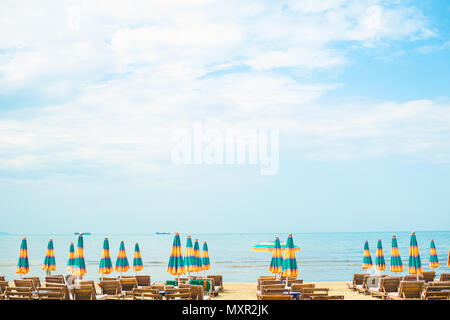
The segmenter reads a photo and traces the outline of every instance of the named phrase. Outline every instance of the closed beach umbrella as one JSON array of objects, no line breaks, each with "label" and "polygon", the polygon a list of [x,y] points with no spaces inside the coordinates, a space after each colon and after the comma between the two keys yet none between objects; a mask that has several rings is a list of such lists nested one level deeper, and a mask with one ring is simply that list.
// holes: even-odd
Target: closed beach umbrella
[{"label": "closed beach umbrella", "polygon": [[27,252],[27,241],[25,237],[22,240],[20,248],[19,258],[16,270],[16,273],[21,274],[19,275],[26,274],[29,272],[28,250]]},{"label": "closed beach umbrella", "polygon": [[113,268],[112,261],[110,255],[109,241],[108,238],[105,238],[103,243],[103,247],[99,266],[99,270],[98,273],[103,275],[112,273],[114,269]]},{"label": "closed beach umbrella", "polygon": [[191,237],[192,236],[188,235],[186,245],[184,259],[184,264],[185,268],[188,273],[197,271],[197,267],[195,255]]},{"label": "closed beach umbrella", "polygon": [[371,269],[373,265],[371,255],[370,253],[368,241],[365,241],[363,256],[362,270],[363,269]]},{"label": "closed beach umbrella", "polygon": [[449,250],[447,264],[447,266],[450,267],[450,248]]},{"label": "closed beach umbrella", "polygon": [[386,269],[385,260],[382,247],[382,243],[381,239],[378,239],[377,246],[376,257],[375,262],[375,266],[376,270],[383,271]]},{"label": "closed beach umbrella", "polygon": [[173,244],[169,261],[167,269],[167,272],[175,276],[178,276],[185,273],[185,269],[183,257],[182,252],[181,243],[179,233],[175,233]]},{"label": "closed beach umbrella", "polygon": [[202,260],[203,270],[205,271],[210,269],[210,260],[209,255],[208,246],[206,241],[204,241],[203,246],[202,256]]},{"label": "closed beach umbrella", "polygon": [[124,241],[121,241],[118,256],[116,261],[115,270],[118,272],[123,273],[121,272],[126,272],[130,269],[128,260],[126,254],[125,248]]},{"label": "closed beach umbrella", "polygon": [[419,251],[416,236],[414,232],[411,235],[410,245],[409,256],[409,265],[408,272],[413,275],[418,275],[423,274],[423,271],[421,263]]},{"label": "closed beach umbrella", "polygon": [[[263,242],[255,245],[251,247],[251,251],[264,252],[273,252],[273,251],[275,248],[275,241],[266,241],[268,242]],[[286,242],[280,243],[281,249],[284,250],[286,246]],[[298,246],[294,246],[294,251],[298,252],[299,250],[300,252],[300,247]]]},{"label": "closed beach umbrella", "polygon": [[432,268],[438,268],[439,266],[438,258],[436,249],[435,245],[434,240],[431,240],[430,249],[430,258],[429,267]]},{"label": "closed beach umbrella", "polygon": [[75,255],[75,259],[73,268],[72,273],[74,275],[81,278],[86,274],[86,268],[84,256],[84,243],[82,234],[80,233],[78,237],[77,247]]},{"label": "closed beach umbrella", "polygon": [[402,262],[399,252],[396,236],[393,236],[392,239],[391,258],[391,260],[390,271],[395,273],[399,272],[403,272],[404,268]]},{"label": "closed beach umbrella", "polygon": [[45,258],[43,263],[42,270],[46,270],[47,274],[50,275],[50,272],[56,270],[56,263],[54,253],[53,239],[50,239],[48,245]]},{"label": "closed beach umbrella", "polygon": [[298,268],[296,259],[295,254],[295,249],[292,234],[289,234],[286,243],[286,247],[284,251],[284,255],[282,269],[282,276],[285,277],[289,277],[296,278],[298,275]]},{"label": "closed beach umbrella", "polygon": [[143,270],[143,268],[144,268],[142,259],[139,246],[137,242],[135,245],[134,254],[133,265],[133,269],[135,272]]},{"label": "closed beach umbrella", "polygon": [[274,274],[278,274],[282,272],[283,262],[283,253],[282,251],[280,242],[279,237],[276,237],[275,243],[274,250],[272,250],[272,258],[270,264],[269,271]]},{"label": "closed beach umbrella", "polygon": [[72,273],[73,269],[74,269],[75,261],[75,251],[73,242],[71,242],[70,245],[69,252],[69,256],[67,264],[67,268],[66,269],[67,271]]},{"label": "closed beach umbrella", "polygon": [[197,239],[196,238],[194,245],[194,253],[196,264],[197,270],[195,271],[199,272],[203,270],[202,258],[199,243]]}]

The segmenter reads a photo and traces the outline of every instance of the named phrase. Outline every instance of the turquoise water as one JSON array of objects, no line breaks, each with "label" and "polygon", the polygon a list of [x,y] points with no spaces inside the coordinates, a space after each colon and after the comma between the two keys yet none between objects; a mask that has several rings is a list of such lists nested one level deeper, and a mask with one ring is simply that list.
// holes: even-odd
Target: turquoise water
[{"label": "turquoise water", "polygon": [[[368,239],[373,261],[374,259],[377,239],[382,238],[387,268],[389,268],[391,241],[393,233],[397,236],[400,252],[404,265],[407,266],[408,260],[410,232],[372,232],[370,233],[294,233],[294,243],[302,248],[297,254],[299,269],[299,277],[307,281],[326,281],[351,280],[353,273],[362,271],[361,266],[364,241]],[[254,252],[250,250],[251,246],[258,243],[273,240],[274,234],[192,234],[192,238],[208,242],[211,265],[210,274],[222,274],[227,282],[254,282],[259,275],[267,274],[271,256],[268,252]],[[127,255],[131,266],[133,256],[134,242],[139,242],[144,265],[143,274],[150,274],[153,281],[161,281],[172,278],[166,271],[174,235],[95,235],[84,236],[84,242],[87,271],[86,279],[98,279],[98,268],[104,237],[109,237],[112,260],[114,264],[121,240],[125,241]],[[44,277],[45,273],[41,268],[49,238],[53,237],[57,267],[56,273],[65,273],[69,247],[71,240],[76,245],[77,236],[73,235],[0,235],[0,275],[5,275],[8,281],[18,277],[15,272],[22,236],[27,236],[30,265],[30,275]],[[424,269],[428,271],[430,240],[435,239],[440,265],[437,272],[450,272],[447,266],[447,257],[450,244],[450,231],[436,231],[434,232],[416,232],[420,252]],[[181,233],[183,247],[186,241],[186,235]],[[277,234],[285,242],[287,234]],[[129,270],[128,275],[135,274]]]}]

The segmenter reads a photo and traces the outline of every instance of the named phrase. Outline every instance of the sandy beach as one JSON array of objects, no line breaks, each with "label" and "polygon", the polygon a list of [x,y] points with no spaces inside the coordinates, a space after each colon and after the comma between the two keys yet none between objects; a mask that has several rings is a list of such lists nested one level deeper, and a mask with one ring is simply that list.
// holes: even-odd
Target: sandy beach
[{"label": "sandy beach", "polygon": [[[220,293],[217,297],[214,297],[214,300],[256,300],[256,283],[242,282],[224,282],[224,292]],[[345,300],[378,300],[370,296],[364,295],[350,290],[347,286],[347,282],[343,281],[334,281],[332,282],[315,282],[317,288],[330,288],[329,295],[343,295]]]}]

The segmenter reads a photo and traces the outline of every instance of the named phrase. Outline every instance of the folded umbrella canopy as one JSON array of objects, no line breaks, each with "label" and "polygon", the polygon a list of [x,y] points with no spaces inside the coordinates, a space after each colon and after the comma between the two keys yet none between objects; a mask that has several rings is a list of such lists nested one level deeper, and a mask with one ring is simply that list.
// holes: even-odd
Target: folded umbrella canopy
[{"label": "folded umbrella canopy", "polygon": [[376,257],[375,262],[375,266],[376,270],[383,271],[386,269],[385,260],[382,247],[382,243],[381,239],[378,239],[377,246]]},{"label": "folded umbrella canopy", "polygon": [[391,260],[390,271],[395,273],[399,272],[403,272],[404,268],[402,262],[399,252],[396,236],[394,235],[392,238],[391,258]]},{"label": "folded umbrella canopy", "polygon": [[144,268],[142,259],[139,246],[137,242],[136,242],[135,246],[133,264],[133,270],[136,272],[143,270],[143,268]]},{"label": "folded umbrella canopy", "polygon": [[123,273],[121,272],[126,272],[130,269],[128,260],[126,254],[125,248],[124,241],[121,241],[118,256],[116,261],[115,270],[118,272]]},{"label": "folded umbrella canopy", "polygon": [[71,242],[70,245],[69,252],[69,256],[67,264],[67,268],[66,269],[67,271],[72,273],[74,268],[75,262],[75,251],[73,242]]},{"label": "folded umbrella canopy", "polygon": [[80,233],[78,237],[77,247],[76,251],[74,264],[72,272],[75,276],[82,278],[86,273],[86,266],[84,256],[84,243],[82,234]]},{"label": "folded umbrella canopy", "polygon": [[206,241],[204,241],[203,246],[202,256],[202,260],[203,270],[205,271],[210,269],[210,262],[208,246]]},{"label": "folded umbrella canopy", "polygon": [[194,250],[195,262],[197,269],[196,271],[199,272],[203,270],[202,258],[199,244],[198,239],[196,239],[194,245]]},{"label": "folded umbrella canopy", "polygon": [[298,267],[295,255],[295,248],[293,240],[292,234],[289,234],[286,242],[286,246],[284,251],[284,255],[282,269],[282,277],[289,277],[296,278],[298,275]]},{"label": "folded umbrella canopy", "polygon": [[42,268],[42,270],[45,270],[48,276],[49,275],[51,274],[51,271],[55,271],[56,269],[56,263],[54,253],[53,239],[50,239],[48,245]]},{"label": "folded umbrella canopy", "polygon": [[450,267],[450,248],[449,250],[447,264],[447,266]]},{"label": "folded umbrella canopy", "polygon": [[409,265],[408,272],[413,275],[418,275],[423,274],[423,270],[420,257],[417,241],[414,231],[411,235],[410,245],[409,256]]},{"label": "folded umbrella canopy", "polygon": [[435,245],[434,240],[431,240],[430,247],[430,258],[429,267],[432,268],[437,268],[439,267],[439,263],[436,249]]},{"label": "folded umbrella canopy", "polygon": [[16,273],[20,274],[20,276],[23,274],[27,274],[29,271],[28,250],[27,252],[27,241],[25,237],[22,240],[20,248],[19,258],[16,270]]},{"label": "folded umbrella canopy", "polygon": [[282,272],[283,262],[283,250],[282,252],[280,241],[278,236],[277,238],[276,236],[274,249],[272,251],[272,257],[269,268],[269,271],[274,274],[279,274]]},{"label": "folded umbrella canopy", "polygon": [[185,269],[183,257],[182,252],[181,243],[179,233],[175,233],[174,239],[171,252],[167,269],[167,272],[175,276],[178,276],[185,273]]},{"label": "folded umbrella canopy", "polygon": [[184,262],[185,269],[188,273],[197,271],[197,267],[195,255],[191,237],[192,236],[188,235],[185,249]]},{"label": "folded umbrella canopy", "polygon": [[363,269],[371,269],[373,265],[371,255],[370,253],[368,241],[365,241],[363,256],[362,270]]},{"label": "folded umbrella canopy", "polygon": [[112,261],[110,255],[110,251],[109,242],[108,238],[105,238],[103,243],[103,247],[99,266],[99,270],[98,273],[103,275],[112,273],[114,269],[113,268]]}]

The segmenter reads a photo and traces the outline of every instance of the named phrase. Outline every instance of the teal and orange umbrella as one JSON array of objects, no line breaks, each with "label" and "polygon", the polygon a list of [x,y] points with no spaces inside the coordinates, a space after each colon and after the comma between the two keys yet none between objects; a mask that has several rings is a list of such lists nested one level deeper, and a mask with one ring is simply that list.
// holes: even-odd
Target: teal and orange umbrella
[{"label": "teal and orange umbrella", "polygon": [[392,238],[391,258],[390,271],[395,273],[404,271],[404,269],[400,255],[397,242],[397,240],[395,234]]},{"label": "teal and orange umbrella", "polygon": [[370,253],[368,241],[365,241],[363,256],[362,270],[363,269],[371,269],[373,265],[371,255]]},{"label": "teal and orange umbrella", "polygon": [[75,255],[75,259],[73,268],[72,272],[75,276],[79,277],[83,277],[86,273],[86,266],[84,256],[84,243],[82,234],[80,233],[78,237],[77,247]]},{"label": "teal and orange umbrella", "polygon": [[51,271],[55,271],[56,269],[56,263],[54,253],[53,239],[50,239],[48,245],[45,258],[43,263],[42,270],[48,271],[47,272],[49,275]]},{"label": "teal and orange umbrella", "polygon": [[137,242],[136,242],[134,251],[133,268],[133,269],[135,272],[143,270],[143,268],[144,268],[142,259],[139,246]]},{"label": "teal and orange umbrella", "polygon": [[194,245],[194,251],[195,261],[197,269],[196,271],[199,272],[203,270],[202,258],[199,243],[197,239],[196,238]]},{"label": "teal and orange umbrella", "polygon": [[16,273],[20,274],[20,275],[29,273],[29,264],[27,246],[27,241],[25,237],[22,240],[20,248],[19,258],[16,270]]},{"label": "teal and orange umbrella", "polygon": [[377,246],[376,256],[375,263],[375,269],[380,271],[384,271],[386,269],[385,260],[382,247],[382,243],[381,239],[378,239]]},{"label": "teal and orange umbrella", "polygon": [[202,260],[203,270],[205,270],[205,271],[210,269],[210,262],[208,246],[206,241],[204,241],[203,246],[202,256]]},{"label": "teal and orange umbrella", "polygon": [[292,235],[293,234],[289,234],[286,242],[286,246],[284,251],[284,255],[282,269],[282,277],[289,277],[296,278],[298,275],[298,268],[296,259],[295,254],[295,248]]},{"label": "teal and orange umbrella", "polygon": [[188,235],[185,250],[184,260],[184,264],[186,272],[190,273],[191,272],[196,272],[197,270],[196,258],[195,255],[191,237],[192,236]]},{"label": "teal and orange umbrella", "polygon": [[126,272],[130,269],[128,260],[126,254],[125,248],[124,241],[121,241],[119,249],[118,257],[117,258],[115,267],[115,271],[122,273],[122,272]]},{"label": "teal and orange umbrella", "polygon": [[447,262],[447,266],[450,267],[450,248],[449,250]]},{"label": "teal and orange umbrella", "polygon": [[430,258],[429,267],[432,268],[437,268],[439,267],[439,263],[436,249],[435,245],[434,240],[431,240],[430,247]]},{"label": "teal and orange umbrella", "polygon": [[179,233],[175,233],[173,244],[169,261],[167,269],[168,270],[166,271],[175,276],[178,276],[185,273],[184,259],[183,258],[180,238]]},{"label": "teal and orange umbrella", "polygon": [[74,267],[75,263],[75,251],[73,242],[71,242],[70,245],[69,252],[69,256],[67,264],[67,266],[66,270],[69,272],[73,272]]},{"label": "teal and orange umbrella", "polygon": [[98,273],[103,275],[112,273],[114,269],[113,268],[112,261],[110,255],[110,251],[109,242],[108,238],[105,238],[103,243],[103,247],[99,266],[99,270]]},{"label": "teal and orange umbrella", "polygon": [[415,233],[413,232],[411,235],[410,245],[409,256],[409,265],[408,272],[413,275],[419,275],[423,274],[423,270],[420,257],[419,250]]},{"label": "teal and orange umbrella", "polygon": [[279,274],[282,272],[283,262],[283,251],[282,251],[280,242],[279,237],[276,237],[275,242],[274,248],[272,251],[272,257],[269,268],[269,271],[274,274]]}]

